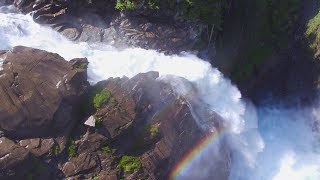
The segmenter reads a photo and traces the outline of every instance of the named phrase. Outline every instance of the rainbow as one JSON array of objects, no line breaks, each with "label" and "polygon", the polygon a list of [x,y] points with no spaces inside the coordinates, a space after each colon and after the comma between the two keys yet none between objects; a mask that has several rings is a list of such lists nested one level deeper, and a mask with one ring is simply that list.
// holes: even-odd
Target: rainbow
[{"label": "rainbow", "polygon": [[169,180],[173,180],[176,179],[177,176],[190,162],[200,154],[202,150],[212,142],[218,139],[222,135],[223,131],[224,130],[221,130],[217,132],[208,133],[204,136],[191,147],[182,157],[178,162],[174,165],[169,174]]}]

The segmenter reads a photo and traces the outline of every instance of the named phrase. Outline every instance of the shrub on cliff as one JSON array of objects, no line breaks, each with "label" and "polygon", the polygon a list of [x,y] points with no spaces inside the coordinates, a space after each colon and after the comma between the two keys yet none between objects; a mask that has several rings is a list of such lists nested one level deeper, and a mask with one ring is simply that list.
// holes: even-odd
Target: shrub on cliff
[{"label": "shrub on cliff", "polygon": [[109,90],[105,89],[101,90],[99,93],[95,94],[95,95],[93,99],[93,104],[96,109],[100,108],[102,104],[108,101],[111,97],[111,92]]},{"label": "shrub on cliff", "polygon": [[94,117],[95,123],[95,127],[99,127],[98,128],[103,126],[102,118],[95,115],[92,117]]},{"label": "shrub on cliff", "polygon": [[60,152],[60,148],[58,144],[54,144],[49,151],[50,154],[57,156]]},{"label": "shrub on cliff", "polygon": [[147,125],[144,127],[144,131],[148,134],[150,138],[153,138],[157,136],[159,132],[158,125],[154,124],[150,124],[152,125]]},{"label": "shrub on cliff", "polygon": [[75,142],[73,139],[69,139],[67,143],[67,149],[68,157],[70,158],[75,157],[76,153],[76,149]]},{"label": "shrub on cliff", "polygon": [[317,15],[308,21],[307,28],[305,34],[310,40],[311,42],[310,46],[312,49],[316,49],[320,44],[320,10]]},{"label": "shrub on cliff", "polygon": [[157,0],[143,0],[145,1],[137,0],[117,0],[116,2],[115,9],[123,11],[124,10],[133,10],[137,8],[137,7],[141,7],[143,6],[149,9],[157,9],[159,8],[157,4]]},{"label": "shrub on cliff", "polygon": [[125,171],[126,172],[135,172],[139,170],[141,166],[141,160],[140,162],[139,158],[132,156],[122,156],[122,157],[118,165],[117,166],[118,169],[121,169]]}]

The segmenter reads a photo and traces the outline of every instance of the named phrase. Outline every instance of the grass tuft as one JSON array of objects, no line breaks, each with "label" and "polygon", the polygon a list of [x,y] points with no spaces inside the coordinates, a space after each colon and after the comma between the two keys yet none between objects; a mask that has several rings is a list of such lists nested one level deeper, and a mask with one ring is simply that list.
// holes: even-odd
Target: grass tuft
[{"label": "grass tuft", "polygon": [[128,172],[130,173],[135,172],[139,170],[141,166],[141,160],[140,162],[139,158],[132,156],[122,156],[122,157],[118,165],[117,166],[118,169],[122,169],[124,172]]},{"label": "grass tuft", "polygon": [[69,139],[67,143],[67,149],[68,157],[71,158],[76,156],[76,150],[75,141],[73,139]]},{"label": "grass tuft", "polygon": [[95,95],[93,99],[93,104],[96,109],[99,109],[102,105],[104,103],[108,101],[111,97],[111,92],[108,90],[106,89],[104,89],[99,92],[100,93],[95,94]]}]

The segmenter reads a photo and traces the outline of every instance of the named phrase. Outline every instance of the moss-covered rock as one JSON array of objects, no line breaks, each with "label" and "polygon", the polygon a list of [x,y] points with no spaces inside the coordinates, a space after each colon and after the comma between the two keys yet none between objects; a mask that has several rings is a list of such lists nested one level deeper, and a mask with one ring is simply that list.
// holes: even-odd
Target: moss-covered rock
[{"label": "moss-covered rock", "polygon": [[138,157],[130,156],[125,156],[127,155],[123,156],[122,157],[119,162],[117,166],[117,168],[121,169],[125,172],[135,172],[139,170],[141,166],[141,162],[139,158]]}]

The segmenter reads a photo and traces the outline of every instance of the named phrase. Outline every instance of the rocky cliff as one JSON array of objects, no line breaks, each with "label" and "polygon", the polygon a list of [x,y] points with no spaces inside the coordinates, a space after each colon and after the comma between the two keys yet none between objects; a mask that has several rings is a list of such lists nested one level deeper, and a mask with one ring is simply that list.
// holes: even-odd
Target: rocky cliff
[{"label": "rocky cliff", "polygon": [[54,134],[58,135],[59,131],[63,132],[75,123],[74,120],[78,114],[77,110],[77,104],[80,104],[78,97],[85,93],[88,86],[86,69],[75,68],[77,63],[88,63],[86,59],[74,59],[69,63],[57,54],[49,53],[44,51],[22,47],[16,47],[1,55],[4,60],[0,78],[0,98],[1,102],[0,109],[0,129],[4,132],[7,137],[14,138],[20,138],[41,137]]},{"label": "rocky cliff", "polygon": [[[0,78],[1,91],[0,95],[1,103],[0,107],[1,111],[0,122],[1,133],[0,146],[0,179],[20,179],[26,177],[33,179],[62,179],[68,177],[78,179],[88,178],[111,179],[160,179],[167,178],[170,170],[194,144],[208,133],[199,128],[184,97],[175,94],[170,85],[157,79],[160,75],[156,72],[151,72],[139,74],[132,78],[111,78],[100,82],[90,88],[87,81],[86,68],[88,63],[86,59],[74,59],[68,62],[58,55],[40,50],[24,47],[16,47],[9,51],[2,52],[0,57],[4,59],[3,69]],[[90,118],[94,120],[94,127],[83,124]],[[210,118],[218,124],[220,116],[215,115]]]}]

